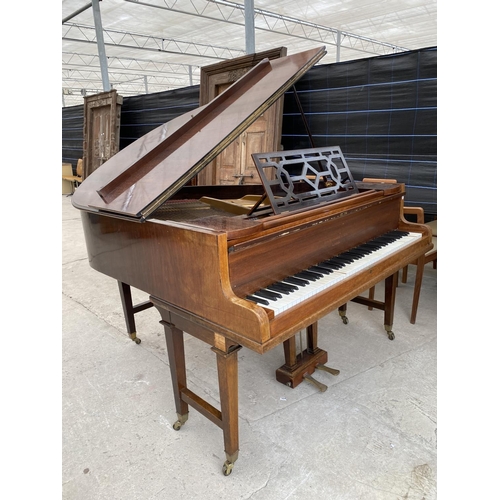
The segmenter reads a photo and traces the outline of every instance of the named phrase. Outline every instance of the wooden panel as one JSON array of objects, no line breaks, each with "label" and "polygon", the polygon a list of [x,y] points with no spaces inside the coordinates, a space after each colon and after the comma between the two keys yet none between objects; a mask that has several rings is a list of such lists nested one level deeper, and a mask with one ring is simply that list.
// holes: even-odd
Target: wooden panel
[{"label": "wooden panel", "polygon": [[244,175],[243,183],[248,184],[261,184],[260,176],[253,160],[251,154],[256,152],[269,151],[271,146],[271,141],[275,140],[274,134],[270,132],[270,128],[274,125],[270,114],[271,109],[259,117],[246,132],[242,138],[241,157],[241,164],[239,174]]},{"label": "wooden panel", "polygon": [[236,184],[234,176],[235,172],[235,168],[239,168],[239,146],[240,138],[236,138],[216,159],[217,167],[217,172],[218,180],[213,184],[228,185]]},{"label": "wooden panel", "polygon": [[267,315],[262,309],[251,305],[234,295],[229,284],[226,240],[224,234],[175,223],[149,221],[143,224],[84,212],[82,218],[90,266],[96,270],[159,298],[176,307],[176,312],[205,327],[213,331],[245,332],[246,338],[259,343],[269,338],[269,327]]},{"label": "wooden panel", "polygon": [[232,287],[236,294],[244,296],[261,287],[295,273],[347,249],[367,241],[384,232],[397,228],[400,215],[400,197],[390,197],[374,205],[369,204],[360,209],[343,212],[324,220],[320,224],[313,223],[301,229],[297,228],[292,231],[287,230],[254,244],[251,241],[229,253],[229,270]]},{"label": "wooden panel", "polygon": [[[260,184],[260,177],[249,154],[256,152],[273,151],[280,148],[283,105],[283,96],[275,104],[266,111],[245,131],[230,146],[232,150],[229,156],[224,152],[207,166],[198,175],[197,183],[201,185],[228,184]],[[240,78],[260,61],[267,58],[271,60],[286,56],[286,47],[279,48],[244,56],[201,68],[200,73],[200,106],[209,102]],[[257,141],[247,135],[259,134],[261,140]]]},{"label": "wooden panel", "polygon": [[120,126],[121,108],[123,98],[117,94],[116,89],[111,91],[84,97],[84,117],[83,168],[83,178],[85,178],[98,168],[106,161],[119,151]]}]

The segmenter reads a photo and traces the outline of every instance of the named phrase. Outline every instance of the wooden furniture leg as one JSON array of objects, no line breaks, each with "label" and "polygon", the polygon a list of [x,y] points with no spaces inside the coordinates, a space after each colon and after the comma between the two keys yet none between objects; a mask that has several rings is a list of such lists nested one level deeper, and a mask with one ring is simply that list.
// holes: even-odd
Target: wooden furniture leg
[{"label": "wooden furniture leg", "polygon": [[425,255],[423,255],[417,259],[417,265],[416,272],[414,289],[412,307],[410,319],[410,324],[415,324],[421,288],[424,271],[425,261]]},{"label": "wooden furniture leg", "polygon": [[341,318],[344,324],[348,324],[349,321],[347,316],[346,315],[347,308],[347,304],[344,304],[338,308],[338,311]]},{"label": "wooden furniture leg", "polygon": [[[189,406],[195,409],[212,422],[222,429],[226,456],[226,460],[223,466],[223,472],[226,476],[230,474],[238,457],[239,447],[238,418],[238,377],[237,352],[242,348],[222,335],[210,331],[171,313],[166,309],[160,306],[161,302],[154,298],[155,304],[162,318],[160,322],[164,327],[173,388],[176,411],[178,419],[172,427],[177,431],[188,421]],[[216,354],[218,375],[220,402],[221,410],[216,408],[192,391],[187,386],[186,365],[183,336],[183,330],[189,331],[193,336],[211,345],[212,351]]]},{"label": "wooden furniture leg", "polygon": [[392,331],[395,303],[396,289],[398,282],[398,271],[385,279],[385,298],[384,302],[361,296],[353,298],[351,301],[384,311],[384,327],[389,339],[392,340],[396,337]]},{"label": "wooden furniture leg", "polygon": [[237,353],[242,346],[229,346],[225,345],[223,349],[216,347],[211,347],[217,356],[217,362],[222,424],[226,460],[223,466],[223,471],[224,475],[229,475],[232,471],[234,464],[238,457],[239,445],[238,416],[238,376]]},{"label": "wooden furniture leg", "polygon": [[394,334],[392,330],[394,315],[395,301],[396,293],[396,289],[398,282],[398,272],[397,272],[385,279],[385,295],[384,318],[384,327],[387,333],[389,339],[392,340],[395,338]]},{"label": "wooden furniture leg", "polygon": [[[374,300],[375,296],[375,286],[374,286],[369,289],[369,300]],[[369,306],[368,309],[369,310],[373,310],[373,306]]]},{"label": "wooden furniture leg", "polygon": [[182,399],[182,391],[187,388],[187,383],[185,358],[183,332],[174,326],[165,322],[161,322],[164,326],[166,342],[173,388],[176,411],[178,419],[173,425],[174,430],[179,430],[183,424],[188,420],[188,403]]},{"label": "wooden furniture leg", "polygon": [[140,345],[141,339],[136,336],[136,328],[134,314],[149,308],[153,306],[153,302],[147,301],[134,305],[132,299],[131,288],[128,284],[118,281],[118,286],[120,294],[125,320],[127,330],[129,337],[136,343]]}]

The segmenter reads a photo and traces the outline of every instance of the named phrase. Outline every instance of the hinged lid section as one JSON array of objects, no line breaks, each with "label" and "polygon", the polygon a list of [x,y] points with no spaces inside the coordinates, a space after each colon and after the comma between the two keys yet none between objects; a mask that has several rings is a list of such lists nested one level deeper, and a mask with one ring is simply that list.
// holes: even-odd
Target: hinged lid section
[{"label": "hinged lid section", "polygon": [[74,194],[72,201],[75,207],[84,210],[104,212],[117,216],[144,219],[162,203],[175,193],[219,154],[309,69],[326,54],[325,48],[321,47],[282,58],[262,61],[226,90],[209,103],[161,125],[116,154],[84,180]]}]

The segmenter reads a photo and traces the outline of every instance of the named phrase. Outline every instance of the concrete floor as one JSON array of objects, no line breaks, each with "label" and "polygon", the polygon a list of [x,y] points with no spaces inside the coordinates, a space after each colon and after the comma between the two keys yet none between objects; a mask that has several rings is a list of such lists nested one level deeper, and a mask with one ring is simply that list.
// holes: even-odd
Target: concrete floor
[{"label": "concrete floor", "polygon": [[[79,212],[71,206],[71,197],[62,196],[62,311],[63,315],[62,474],[62,498],[66,500],[203,499],[301,500],[305,498],[353,500],[435,500],[437,469],[436,442],[437,329],[436,322],[437,273],[430,265],[426,266],[416,325],[409,324],[414,272],[411,265],[408,283],[398,286],[394,326],[395,340],[389,342],[383,327],[383,313],[351,302],[348,306],[349,325],[344,325],[336,312],[319,321],[319,346],[329,352],[329,365],[341,371],[337,377],[318,371],[315,377],[329,387],[324,394],[305,382],[293,390],[275,381],[274,370],[284,362],[280,347],[262,356],[244,348],[239,353],[239,404],[240,454],[232,474],[226,478],[221,471],[225,457],[221,430],[192,409],[187,424],[178,432],[171,428],[176,418],[163,330],[158,312],[153,308],[136,314],[137,332],[143,343],[136,345],[127,336],[116,281],[93,270],[88,263]],[[217,377],[214,354],[200,340],[185,336],[189,387],[218,407]],[[134,289],[135,303],[147,299],[147,295]],[[377,293],[383,293],[383,285],[377,285]]]}]

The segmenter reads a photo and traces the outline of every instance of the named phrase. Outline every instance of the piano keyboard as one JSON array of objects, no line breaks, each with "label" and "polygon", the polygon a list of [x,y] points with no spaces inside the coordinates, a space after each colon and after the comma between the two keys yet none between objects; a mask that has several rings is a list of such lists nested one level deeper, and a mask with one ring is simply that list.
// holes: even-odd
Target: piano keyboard
[{"label": "piano keyboard", "polygon": [[317,264],[303,271],[254,292],[245,298],[274,311],[275,316],[293,307],[358,272],[377,263],[384,258],[410,245],[422,236],[421,233],[414,233],[395,230],[384,234],[368,242],[361,244],[338,255]]}]

